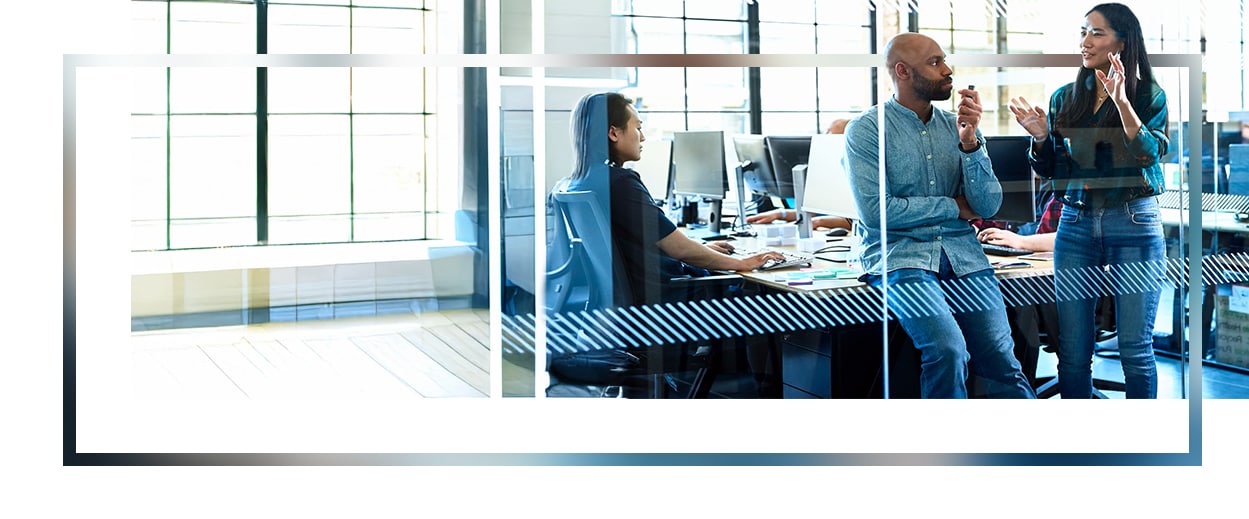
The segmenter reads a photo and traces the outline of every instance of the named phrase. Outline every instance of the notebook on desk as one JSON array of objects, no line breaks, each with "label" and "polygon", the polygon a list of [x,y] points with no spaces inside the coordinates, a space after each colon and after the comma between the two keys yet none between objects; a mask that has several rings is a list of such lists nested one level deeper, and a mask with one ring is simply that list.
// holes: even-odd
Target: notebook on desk
[{"label": "notebook on desk", "polygon": [[[697,228],[689,228],[684,231],[687,236],[692,239],[706,241],[729,240],[733,239],[733,237],[722,232],[711,231],[708,227],[699,227]],[[727,230],[722,228],[723,231]]]}]

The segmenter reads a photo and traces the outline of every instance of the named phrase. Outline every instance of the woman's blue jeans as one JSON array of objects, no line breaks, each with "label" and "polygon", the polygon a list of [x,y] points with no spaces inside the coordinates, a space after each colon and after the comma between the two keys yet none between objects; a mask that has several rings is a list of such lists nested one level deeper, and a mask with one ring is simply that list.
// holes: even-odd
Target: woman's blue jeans
[{"label": "woman's blue jeans", "polygon": [[[939,272],[910,268],[896,270],[889,273],[888,306],[921,353],[921,398],[967,398],[966,383],[969,357],[974,371],[987,381],[988,396],[1000,398],[1035,398],[1035,393],[1022,373],[1020,364],[1013,354],[1014,345],[1002,295],[992,269],[975,272],[960,278],[956,277],[948,259],[943,252]],[[870,275],[865,280],[873,286],[880,288],[882,276]]]},{"label": "woman's blue jeans", "polygon": [[1082,209],[1064,206],[1057,231],[1055,247],[1056,294],[1060,330],[1058,376],[1059,389],[1064,399],[1086,399],[1092,396],[1092,361],[1096,332],[1095,309],[1098,298],[1104,295],[1114,296],[1117,336],[1127,398],[1157,398],[1157,376],[1153,345],[1153,327],[1162,286],[1165,282],[1165,247],[1158,203],[1155,197],[1145,197],[1112,208]]}]

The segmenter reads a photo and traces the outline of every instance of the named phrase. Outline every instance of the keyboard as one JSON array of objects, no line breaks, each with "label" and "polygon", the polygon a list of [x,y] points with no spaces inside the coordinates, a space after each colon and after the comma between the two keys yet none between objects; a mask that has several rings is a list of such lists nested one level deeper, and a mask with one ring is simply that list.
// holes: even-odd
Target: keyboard
[{"label": "keyboard", "polygon": [[774,252],[782,254],[785,260],[777,261],[771,260],[758,269],[760,271],[768,271],[787,268],[797,266],[810,266],[814,258],[813,255],[799,252],[769,248],[766,248],[751,252],[742,253],[743,256],[751,256],[765,252]]},{"label": "keyboard", "polygon": [[981,243],[983,251],[986,255],[1003,256],[1017,256],[1030,254],[1034,252],[1030,250],[1014,248],[998,245],[986,243]]}]

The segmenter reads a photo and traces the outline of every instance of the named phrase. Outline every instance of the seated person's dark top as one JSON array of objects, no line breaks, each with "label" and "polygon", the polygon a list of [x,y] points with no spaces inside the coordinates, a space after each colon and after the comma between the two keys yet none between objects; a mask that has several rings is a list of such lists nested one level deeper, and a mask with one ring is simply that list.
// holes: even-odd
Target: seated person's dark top
[{"label": "seated person's dark top", "polygon": [[[676,226],[664,214],[635,171],[612,166],[610,170],[608,182],[611,226],[614,258],[619,258],[624,275],[615,275],[614,299],[618,305],[652,304],[664,301],[667,282],[673,278],[709,275],[707,270],[690,266],[663,253],[656,243],[676,230]],[[568,190],[596,190],[593,186],[602,184],[584,180],[570,183]]]}]

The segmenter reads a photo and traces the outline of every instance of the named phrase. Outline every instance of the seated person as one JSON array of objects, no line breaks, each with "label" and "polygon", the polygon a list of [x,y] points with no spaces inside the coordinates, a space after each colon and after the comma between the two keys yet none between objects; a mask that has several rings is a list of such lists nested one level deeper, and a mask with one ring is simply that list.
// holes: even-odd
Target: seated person
[{"label": "seated person", "polygon": [[[746,257],[732,256],[735,247],[729,242],[717,242],[707,245],[686,237],[665,215],[634,170],[621,167],[625,162],[640,160],[645,138],[638,115],[629,99],[619,93],[599,93],[583,97],[574,110],[572,124],[573,146],[577,154],[573,172],[568,182],[568,190],[588,190],[599,194],[610,215],[614,254],[621,259],[625,275],[617,276],[618,282],[627,282],[628,286],[616,288],[616,303],[620,305],[652,304],[671,299],[667,285],[672,278],[706,275],[708,270],[747,271],[759,268],[770,259],[782,260],[783,256],[772,251]],[[606,135],[603,143],[594,141]],[[633,294],[630,299],[620,294]]]},{"label": "seated person", "polygon": [[[792,222],[797,221],[798,211],[794,209],[775,209],[747,217],[747,223],[752,224],[768,224],[778,220],[785,222]],[[811,212],[812,224],[815,229],[827,229],[838,228],[851,229],[851,220],[841,217],[816,215]]]},{"label": "seated person", "polygon": [[976,236],[980,242],[1020,249],[1024,249],[1039,252],[1052,252],[1054,248],[1057,224],[1061,213],[1061,205],[1056,198],[1051,197],[1045,207],[1035,234],[1021,235],[1005,229],[989,227],[981,229]]},{"label": "seated person", "polygon": [[[786,222],[793,222],[797,220],[798,212],[794,209],[776,209],[749,216],[746,220],[748,224],[767,224],[778,220]],[[851,221],[846,218],[831,216],[824,216],[811,213],[813,227],[817,229],[830,229],[837,228],[852,229]],[[851,121],[847,119],[837,119],[831,122],[825,133],[830,134],[844,134],[846,126]]]}]

